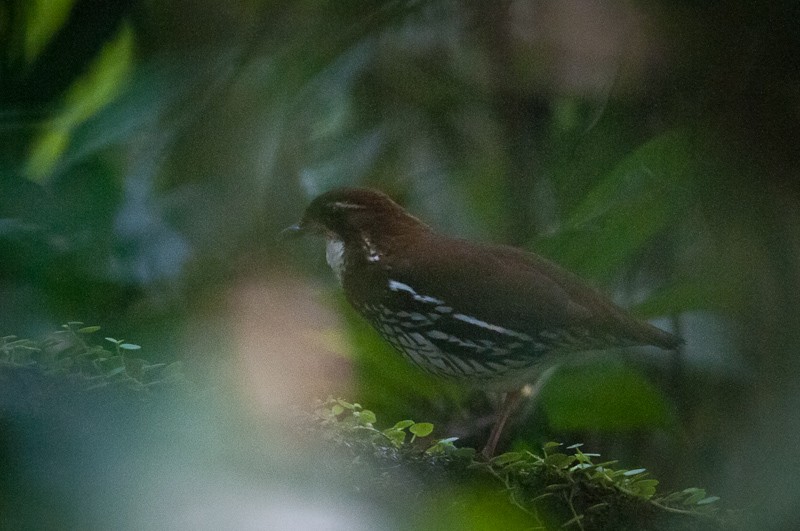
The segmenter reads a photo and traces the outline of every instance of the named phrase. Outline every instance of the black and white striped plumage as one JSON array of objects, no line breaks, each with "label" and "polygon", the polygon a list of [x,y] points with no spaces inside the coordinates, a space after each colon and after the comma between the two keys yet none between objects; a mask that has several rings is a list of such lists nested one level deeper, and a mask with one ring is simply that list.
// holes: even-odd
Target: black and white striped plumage
[{"label": "black and white striped plumage", "polygon": [[512,247],[475,243],[438,234],[383,194],[374,190],[346,188],[330,191],[314,199],[302,219],[292,230],[318,232],[327,236],[327,260],[341,282],[349,302],[407,359],[428,372],[498,389],[515,389],[567,353],[617,346],[650,345],[674,349],[680,342],[679,338],[634,318],[574,275],[542,257]]}]

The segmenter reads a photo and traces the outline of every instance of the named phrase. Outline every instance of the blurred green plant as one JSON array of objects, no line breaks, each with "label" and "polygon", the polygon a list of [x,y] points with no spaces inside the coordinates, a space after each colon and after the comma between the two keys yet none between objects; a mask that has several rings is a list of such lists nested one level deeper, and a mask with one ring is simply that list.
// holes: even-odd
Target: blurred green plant
[{"label": "blurred green plant", "polygon": [[116,36],[104,46],[90,67],[89,71],[76,81],[65,94],[60,112],[52,118],[32,144],[26,170],[27,177],[34,181],[41,182],[51,175],[53,170],[68,149],[73,131],[98,113],[100,109],[109,104],[122,92],[133,66],[134,33],[130,25],[123,25]]},{"label": "blurred green plant", "polygon": [[560,432],[573,432],[581,430],[591,430],[596,432],[625,431],[644,429],[661,429],[673,426],[676,421],[664,393],[639,372],[621,363],[600,361],[573,367],[561,367],[542,389],[541,402],[551,428]]},{"label": "blurred green plant", "polygon": [[693,189],[698,183],[696,165],[697,133],[686,129],[668,130],[645,142],[630,153],[621,155],[615,167],[584,193],[572,199],[577,203],[567,216],[562,229],[537,241],[537,247],[570,269],[586,276],[607,283],[618,274],[623,265],[627,264],[669,228],[675,226],[680,218],[685,217],[693,202]]},{"label": "blurred green plant", "polygon": [[79,390],[89,391],[101,388],[121,388],[138,392],[143,396],[154,389],[168,387],[180,387],[189,388],[192,384],[185,378],[182,362],[164,363],[151,363],[144,359],[129,356],[127,352],[139,350],[139,345],[112,338],[104,338],[115,346],[113,352],[93,343],[90,336],[100,330],[100,326],[86,326],[81,322],[70,322],[63,325],[61,330],[52,333],[40,340],[22,339],[15,336],[0,337],[0,369],[8,372],[23,369],[32,369],[52,379],[59,379],[69,382]]}]

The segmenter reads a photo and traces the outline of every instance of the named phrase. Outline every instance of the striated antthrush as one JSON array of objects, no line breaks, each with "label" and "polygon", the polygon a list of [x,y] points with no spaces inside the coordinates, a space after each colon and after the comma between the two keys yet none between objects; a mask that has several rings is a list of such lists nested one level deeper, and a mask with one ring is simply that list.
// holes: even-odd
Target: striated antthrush
[{"label": "striated antthrush", "polygon": [[380,192],[361,188],[339,188],[320,195],[308,206],[301,221],[284,232],[299,234],[307,232],[323,234],[327,240],[327,261],[342,284],[347,301],[390,343],[411,362],[429,373],[468,382],[490,390],[509,391],[483,453],[487,458],[493,454],[504,424],[520,397],[519,389],[571,353],[619,346],[650,345],[674,350],[682,341],[675,336],[635,318],[573,274],[538,255],[507,246],[476,243],[439,234]]}]

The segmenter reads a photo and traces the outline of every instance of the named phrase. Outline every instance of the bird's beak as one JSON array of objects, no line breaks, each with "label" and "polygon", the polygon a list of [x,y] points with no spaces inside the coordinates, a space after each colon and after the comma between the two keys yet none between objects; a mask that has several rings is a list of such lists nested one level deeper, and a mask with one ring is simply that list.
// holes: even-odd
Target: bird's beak
[{"label": "bird's beak", "polygon": [[301,222],[299,222],[282,230],[279,235],[279,240],[284,240],[295,239],[302,236],[306,233],[306,229]]}]

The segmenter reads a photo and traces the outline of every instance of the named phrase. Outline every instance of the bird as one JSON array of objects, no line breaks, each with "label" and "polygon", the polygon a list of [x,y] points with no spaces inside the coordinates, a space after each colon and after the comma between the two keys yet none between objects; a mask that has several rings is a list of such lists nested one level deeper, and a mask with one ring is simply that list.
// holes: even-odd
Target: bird
[{"label": "bird", "polygon": [[379,334],[411,363],[424,371],[446,379],[462,381],[471,386],[506,393],[482,455],[488,459],[493,456],[505,424],[523,397],[523,387],[576,353],[614,347],[653,346],[672,351],[683,343],[679,337],[634,317],[576,275],[540,255],[511,246],[471,241],[442,234],[407,211],[383,192],[374,189],[345,187],[328,191],[311,200],[299,222],[283,230],[284,236],[321,235],[326,238],[326,259],[351,306],[372,325]]}]

